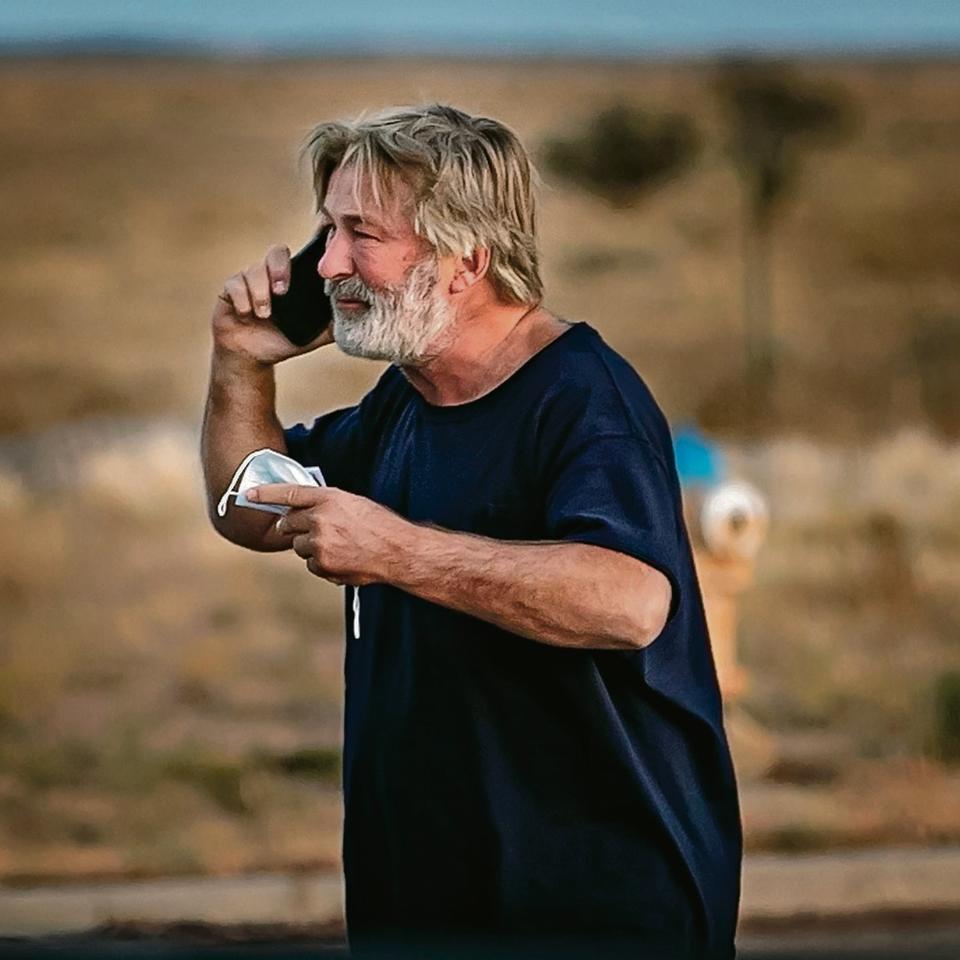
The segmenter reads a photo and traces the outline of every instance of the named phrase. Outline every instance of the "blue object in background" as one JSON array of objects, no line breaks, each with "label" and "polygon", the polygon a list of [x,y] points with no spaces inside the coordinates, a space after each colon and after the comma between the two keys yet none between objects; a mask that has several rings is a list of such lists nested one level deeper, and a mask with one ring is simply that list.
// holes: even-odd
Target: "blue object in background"
[{"label": "blue object in background", "polygon": [[705,437],[694,424],[683,424],[673,431],[674,453],[678,475],[682,488],[715,486],[724,479],[725,467],[722,454],[717,444]]}]

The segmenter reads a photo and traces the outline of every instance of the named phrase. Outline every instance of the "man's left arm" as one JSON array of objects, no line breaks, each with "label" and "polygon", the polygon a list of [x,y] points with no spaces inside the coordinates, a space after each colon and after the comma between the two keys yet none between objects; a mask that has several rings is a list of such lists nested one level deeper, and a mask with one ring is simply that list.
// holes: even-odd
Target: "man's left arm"
[{"label": "man's left arm", "polygon": [[500,541],[474,535],[417,527],[393,567],[390,582],[418,596],[480,618],[527,638],[558,646],[603,649],[628,649],[646,646],[658,636],[666,622],[671,602],[671,584],[659,570],[628,555],[603,547],[577,543]]},{"label": "man's left arm", "polygon": [[278,532],[291,538],[292,547],[313,574],[339,584],[388,583],[424,599],[488,621],[501,628],[536,641],[559,646],[595,649],[637,649],[651,643],[664,628],[671,605],[672,587],[666,576],[654,567],[619,551],[586,543],[504,541],[412,523],[373,501],[333,488],[318,489],[288,485],[266,485],[246,494],[251,499],[291,506],[291,511],[277,522]]}]

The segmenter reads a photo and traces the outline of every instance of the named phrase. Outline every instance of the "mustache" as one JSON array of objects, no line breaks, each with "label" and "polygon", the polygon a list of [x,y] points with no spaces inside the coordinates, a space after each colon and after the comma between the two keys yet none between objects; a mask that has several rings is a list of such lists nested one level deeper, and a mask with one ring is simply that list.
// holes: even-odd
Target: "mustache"
[{"label": "mustache", "polygon": [[375,292],[358,277],[352,277],[342,280],[325,280],[324,285],[324,291],[328,297],[337,298],[362,300],[369,304],[375,300]]}]

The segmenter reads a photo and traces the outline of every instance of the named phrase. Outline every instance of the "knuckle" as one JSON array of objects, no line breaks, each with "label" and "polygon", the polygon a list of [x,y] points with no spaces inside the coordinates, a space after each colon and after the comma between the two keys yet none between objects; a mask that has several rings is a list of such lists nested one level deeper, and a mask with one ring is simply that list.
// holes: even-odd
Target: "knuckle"
[{"label": "knuckle", "polygon": [[224,290],[227,296],[221,298],[232,304],[235,311],[240,315],[244,315],[250,313],[250,308],[245,286],[235,278],[231,278],[225,283]]}]

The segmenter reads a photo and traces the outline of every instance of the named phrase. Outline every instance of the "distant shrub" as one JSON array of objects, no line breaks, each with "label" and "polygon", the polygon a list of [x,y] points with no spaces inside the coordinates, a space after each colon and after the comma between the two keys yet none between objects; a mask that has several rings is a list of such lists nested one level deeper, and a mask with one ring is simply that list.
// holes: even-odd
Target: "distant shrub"
[{"label": "distant shrub", "polygon": [[102,759],[94,745],[83,740],[67,739],[44,748],[37,747],[19,757],[12,765],[19,779],[32,790],[78,787],[87,785],[95,778]]},{"label": "distant shrub", "polygon": [[912,339],[912,352],[919,382],[920,394],[928,421],[937,432],[951,440],[960,438],[960,315],[937,315],[919,318],[917,330]]},{"label": "distant shrub", "polygon": [[616,104],[596,114],[579,136],[568,138],[550,138],[543,146],[543,163],[550,172],[604,199],[615,206],[628,206],[637,202],[643,194],[674,178],[693,163],[701,150],[701,138],[692,121],[683,115],[673,114],[658,115],[622,104]]},{"label": "distant shrub", "polygon": [[311,778],[332,783],[338,782],[340,774],[341,756],[339,749],[323,748],[302,748],[289,753],[269,755],[265,753],[258,755],[258,763],[262,766],[285,775]]},{"label": "distant shrub", "polygon": [[201,790],[224,811],[235,815],[246,816],[252,812],[242,790],[242,781],[246,771],[241,763],[218,757],[212,753],[207,754],[186,750],[178,755],[171,755],[166,759],[165,772],[171,778],[191,785]]},{"label": "distant shrub", "polygon": [[934,721],[933,726],[933,751],[937,758],[945,762],[956,763],[960,762],[960,671],[947,671],[939,676],[934,687],[933,702]]},{"label": "distant shrub", "polygon": [[829,833],[808,825],[796,824],[786,826],[774,831],[766,839],[762,849],[776,852],[794,854],[822,850],[832,845],[832,839]]},{"label": "distant shrub", "polygon": [[254,812],[243,788],[244,777],[258,770],[264,770],[284,776],[307,778],[333,784],[339,783],[341,756],[339,749],[305,748],[285,753],[257,750],[245,757],[231,759],[210,752],[189,748],[167,756],[163,764],[165,772],[171,778],[189,783],[205,792],[221,809],[233,814],[245,816]]}]

